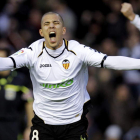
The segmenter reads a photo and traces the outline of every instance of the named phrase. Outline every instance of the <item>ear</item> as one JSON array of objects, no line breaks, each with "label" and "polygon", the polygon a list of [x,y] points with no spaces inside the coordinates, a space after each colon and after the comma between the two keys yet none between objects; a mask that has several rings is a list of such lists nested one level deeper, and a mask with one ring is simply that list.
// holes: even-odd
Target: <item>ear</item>
[{"label": "ear", "polygon": [[63,27],[63,31],[62,34],[65,35],[66,33],[66,27]]},{"label": "ear", "polygon": [[43,37],[44,37],[42,29],[39,29],[39,34]]}]

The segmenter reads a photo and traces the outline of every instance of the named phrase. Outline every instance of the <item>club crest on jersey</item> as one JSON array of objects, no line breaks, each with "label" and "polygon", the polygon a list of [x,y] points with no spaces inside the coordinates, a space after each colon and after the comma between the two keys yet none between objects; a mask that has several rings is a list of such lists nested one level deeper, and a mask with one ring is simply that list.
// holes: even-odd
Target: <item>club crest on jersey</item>
[{"label": "club crest on jersey", "polygon": [[65,69],[68,69],[70,64],[69,60],[65,59],[66,60],[63,60],[62,64]]}]

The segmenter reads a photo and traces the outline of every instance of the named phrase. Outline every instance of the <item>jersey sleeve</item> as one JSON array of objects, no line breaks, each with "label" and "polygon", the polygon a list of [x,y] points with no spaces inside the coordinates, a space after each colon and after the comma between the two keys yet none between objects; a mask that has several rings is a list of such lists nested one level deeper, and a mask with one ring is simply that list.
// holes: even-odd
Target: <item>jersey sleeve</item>
[{"label": "jersey sleeve", "polygon": [[117,70],[139,70],[140,68],[140,59],[136,59],[128,57],[120,56],[108,56],[108,58],[106,59],[104,64],[105,68]]},{"label": "jersey sleeve", "polygon": [[21,68],[22,67],[26,67],[30,69],[32,66],[32,58],[33,54],[32,49],[28,48],[22,48],[22,49],[10,56],[9,56],[12,60],[14,65],[14,69]]},{"label": "jersey sleeve", "polygon": [[0,56],[0,71],[4,71],[13,69],[13,65],[14,67],[12,60],[13,59],[7,58],[1,58]]},{"label": "jersey sleeve", "polygon": [[81,58],[84,62],[85,63],[89,66],[99,67],[103,67],[104,60],[106,59],[107,55],[97,51],[97,50],[91,48],[87,46],[81,45],[80,44],[81,49],[80,47],[80,54],[81,52],[80,56]]},{"label": "jersey sleeve", "polygon": [[129,23],[131,23],[137,28],[140,30],[140,19],[139,15],[135,15],[135,16],[134,20]]}]

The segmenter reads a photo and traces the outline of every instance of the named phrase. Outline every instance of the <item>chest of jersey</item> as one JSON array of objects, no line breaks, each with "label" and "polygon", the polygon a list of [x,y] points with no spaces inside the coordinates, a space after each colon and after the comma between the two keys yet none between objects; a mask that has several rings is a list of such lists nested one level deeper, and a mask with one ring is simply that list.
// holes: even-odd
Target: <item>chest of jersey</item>
[{"label": "chest of jersey", "polygon": [[46,81],[44,82],[53,83],[57,83],[68,80],[73,78],[77,75],[80,70],[82,66],[82,61],[74,54],[73,53],[66,50],[65,50],[63,54],[58,57],[55,58],[49,55],[45,52],[39,57],[34,66],[34,68],[35,72],[38,80],[39,78],[41,82]]}]

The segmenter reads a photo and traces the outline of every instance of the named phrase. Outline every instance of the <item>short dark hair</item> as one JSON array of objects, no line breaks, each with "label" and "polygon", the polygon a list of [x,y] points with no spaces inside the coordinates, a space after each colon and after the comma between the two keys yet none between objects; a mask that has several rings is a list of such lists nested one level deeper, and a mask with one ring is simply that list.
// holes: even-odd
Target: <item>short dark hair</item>
[{"label": "short dark hair", "polygon": [[42,23],[42,21],[43,17],[49,14],[55,14],[59,16],[61,21],[62,21],[62,25],[64,28],[64,21],[61,15],[55,12],[51,11],[49,12],[48,12],[43,15],[41,21],[41,25]]}]

